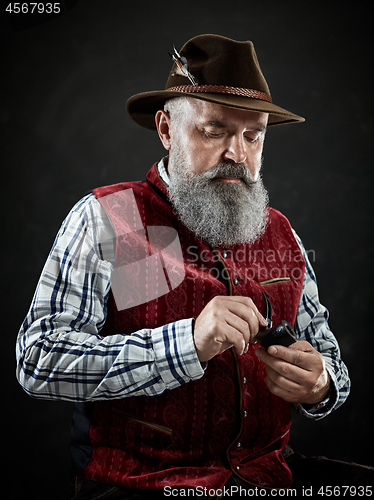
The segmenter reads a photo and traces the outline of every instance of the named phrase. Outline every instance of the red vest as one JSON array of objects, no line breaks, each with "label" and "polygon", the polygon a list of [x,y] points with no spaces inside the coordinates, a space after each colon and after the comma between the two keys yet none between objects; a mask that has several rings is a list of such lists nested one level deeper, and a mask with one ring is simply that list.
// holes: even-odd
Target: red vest
[{"label": "red vest", "polygon": [[[93,452],[85,473],[86,478],[130,488],[162,488],[166,486],[221,488],[233,472],[252,484],[271,487],[286,487],[292,485],[292,476],[282,456],[282,451],[289,438],[290,422],[290,404],[268,392],[265,382],[265,366],[254,354],[255,347],[251,345],[248,352],[238,357],[231,349],[210,360],[203,377],[157,396],[137,396],[116,400],[96,402],[90,429],[90,436]],[[118,301],[119,282],[109,298],[107,321],[101,335],[128,334],[144,328],[154,328],[186,318],[196,318],[208,302],[216,295],[250,296],[261,312],[264,307],[262,291],[268,293],[273,309],[273,322],[285,320],[294,325],[302,288],[305,262],[287,219],[277,211],[269,208],[269,221],[265,234],[254,245],[240,245],[227,249],[212,249],[193,235],[179,220],[167,198],[167,189],[153,165],[145,181],[124,183],[93,190],[106,210],[117,233],[116,268],[131,265],[132,272],[127,274],[124,296]],[[178,269],[178,259],[173,280],[173,268],[166,266],[170,291],[162,296],[157,291],[156,275],[142,277],[140,261],[148,256],[150,234],[155,226],[176,229],[183,253],[183,269]],[[146,280],[150,300],[142,303],[139,293],[139,279]],[[163,274],[159,283],[166,282]]]}]

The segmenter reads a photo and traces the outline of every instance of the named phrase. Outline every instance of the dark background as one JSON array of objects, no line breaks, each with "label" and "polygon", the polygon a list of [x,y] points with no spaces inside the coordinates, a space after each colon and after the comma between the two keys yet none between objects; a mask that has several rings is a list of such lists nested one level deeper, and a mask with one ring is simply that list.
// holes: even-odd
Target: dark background
[{"label": "dark background", "polygon": [[373,309],[372,198],[372,2],[212,0],[158,1],[81,0],[61,3],[65,10],[61,16],[25,16],[5,14],[2,19],[2,198],[3,204],[2,257],[2,367],[5,393],[2,408],[2,453],[10,467],[2,474],[3,484],[13,483],[12,498],[26,498],[34,492],[41,499],[68,499],[70,404],[29,399],[15,380],[15,337],[29,306],[41,270],[59,226],[71,207],[86,191],[100,185],[143,178],[150,167],[164,152],[155,133],[139,127],[126,115],[125,102],[134,93],[163,88],[172,64],[168,55],[174,42],[178,49],[190,38],[201,33],[215,33],[241,40],[252,39],[275,103],[307,118],[305,123],[276,127],[268,131],[264,154],[264,177],[270,193],[271,205],[283,212],[315,256],[312,262],[318,277],[321,300],[331,311],[330,325],[338,339],[352,379],[352,392],[344,406],[326,419],[316,422],[295,415],[291,443],[300,452],[374,465],[372,455],[372,313]]}]

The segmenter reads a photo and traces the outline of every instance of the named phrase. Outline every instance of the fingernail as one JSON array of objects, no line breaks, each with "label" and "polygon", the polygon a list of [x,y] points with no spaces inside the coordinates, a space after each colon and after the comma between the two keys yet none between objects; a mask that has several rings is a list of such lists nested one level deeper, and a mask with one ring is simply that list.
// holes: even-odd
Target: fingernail
[{"label": "fingernail", "polygon": [[268,353],[271,354],[275,355],[278,351],[278,349],[274,346],[270,346],[268,349]]}]

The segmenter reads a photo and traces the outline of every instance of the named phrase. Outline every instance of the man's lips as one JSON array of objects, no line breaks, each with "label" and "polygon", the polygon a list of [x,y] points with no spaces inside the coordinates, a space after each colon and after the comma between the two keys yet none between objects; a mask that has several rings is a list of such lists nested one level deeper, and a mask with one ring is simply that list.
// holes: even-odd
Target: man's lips
[{"label": "man's lips", "polygon": [[228,183],[236,183],[236,184],[241,182],[242,180],[241,178],[237,177],[216,177],[216,181],[217,180]]}]

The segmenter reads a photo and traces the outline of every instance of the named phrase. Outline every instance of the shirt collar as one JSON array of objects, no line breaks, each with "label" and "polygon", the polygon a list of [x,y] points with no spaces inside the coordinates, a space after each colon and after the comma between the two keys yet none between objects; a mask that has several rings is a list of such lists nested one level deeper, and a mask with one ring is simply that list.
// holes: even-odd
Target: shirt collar
[{"label": "shirt collar", "polygon": [[169,175],[167,169],[167,164],[168,158],[166,155],[165,157],[161,159],[157,166],[158,172],[159,175],[163,182],[168,186],[169,184]]}]

